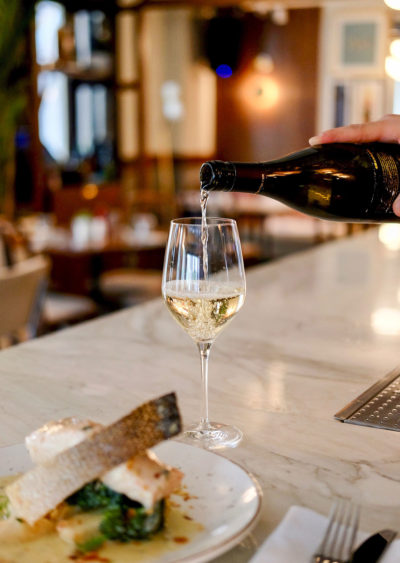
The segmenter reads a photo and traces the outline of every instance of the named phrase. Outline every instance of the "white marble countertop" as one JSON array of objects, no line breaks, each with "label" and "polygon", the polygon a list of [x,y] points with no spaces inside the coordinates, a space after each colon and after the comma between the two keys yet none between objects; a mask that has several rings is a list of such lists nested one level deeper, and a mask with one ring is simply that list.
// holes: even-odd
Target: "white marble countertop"
[{"label": "white marble countertop", "polygon": [[[400,251],[391,250],[378,240],[378,230],[371,230],[356,237],[329,243],[258,268],[248,273],[248,292],[244,308],[214,344],[210,361],[210,418],[235,424],[244,431],[245,438],[238,448],[223,452],[226,456],[239,462],[258,478],[264,493],[262,516],[251,536],[240,546],[217,561],[248,561],[253,550],[271,531],[292,504],[299,504],[326,513],[334,495],[359,498],[363,507],[361,525],[366,530],[400,526],[400,433],[340,423],[332,418],[335,413],[400,363]],[[173,390],[177,391],[184,422],[191,423],[199,411],[200,379],[197,348],[171,318],[161,299],[0,352],[0,447],[20,443],[28,432],[50,419],[74,415],[84,415],[103,422],[114,420],[144,400]]]}]

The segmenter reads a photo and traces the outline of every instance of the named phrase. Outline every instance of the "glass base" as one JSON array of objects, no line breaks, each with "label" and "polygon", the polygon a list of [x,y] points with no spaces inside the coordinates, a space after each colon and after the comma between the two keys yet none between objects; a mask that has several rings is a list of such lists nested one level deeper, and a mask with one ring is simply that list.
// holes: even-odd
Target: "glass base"
[{"label": "glass base", "polygon": [[212,450],[235,447],[239,444],[243,437],[243,433],[236,427],[231,425],[227,425],[220,423],[210,422],[206,424],[203,423],[191,426],[182,433],[177,440],[190,444]]}]

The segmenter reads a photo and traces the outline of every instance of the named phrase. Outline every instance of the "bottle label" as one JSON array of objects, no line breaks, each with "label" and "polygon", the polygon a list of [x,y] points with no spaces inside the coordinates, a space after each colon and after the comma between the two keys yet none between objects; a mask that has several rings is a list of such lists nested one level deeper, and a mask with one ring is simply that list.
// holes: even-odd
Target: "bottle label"
[{"label": "bottle label", "polygon": [[373,161],[375,172],[380,169],[382,174],[380,186],[376,181],[376,172],[375,175],[375,190],[371,205],[374,212],[380,212],[385,213],[390,212],[394,201],[399,192],[399,163],[393,156],[382,152],[376,152],[375,155],[368,149],[368,153]]}]

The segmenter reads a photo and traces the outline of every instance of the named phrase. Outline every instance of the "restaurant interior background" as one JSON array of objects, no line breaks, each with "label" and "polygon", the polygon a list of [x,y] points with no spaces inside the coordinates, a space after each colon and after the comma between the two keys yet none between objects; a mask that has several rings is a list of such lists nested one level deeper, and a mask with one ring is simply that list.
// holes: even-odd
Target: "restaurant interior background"
[{"label": "restaurant interior background", "polygon": [[[169,221],[176,216],[199,215],[199,168],[203,161],[216,158],[227,160],[269,160],[305,146],[314,133],[338,125],[377,119],[387,113],[400,113],[400,12],[381,0],[143,0],[94,0],[36,1],[2,2],[0,19],[1,95],[0,162],[1,247],[0,292],[0,343],[4,346],[158,296]],[[238,219],[246,268],[343,236],[353,236],[360,227],[311,219],[259,195],[211,194],[208,207],[210,215],[224,215]],[[381,238],[395,249],[400,247],[398,225],[379,226]]]}]

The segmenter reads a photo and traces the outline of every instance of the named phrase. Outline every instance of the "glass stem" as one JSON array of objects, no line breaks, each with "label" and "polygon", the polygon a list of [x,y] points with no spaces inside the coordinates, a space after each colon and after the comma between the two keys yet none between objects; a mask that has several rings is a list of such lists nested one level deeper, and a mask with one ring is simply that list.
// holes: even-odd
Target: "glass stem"
[{"label": "glass stem", "polygon": [[202,402],[200,424],[200,429],[205,430],[210,428],[208,408],[208,365],[209,355],[212,343],[198,343],[198,348],[200,353],[201,365],[202,394]]}]

